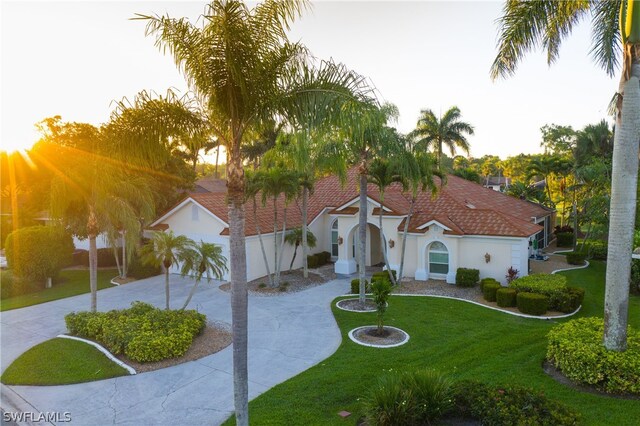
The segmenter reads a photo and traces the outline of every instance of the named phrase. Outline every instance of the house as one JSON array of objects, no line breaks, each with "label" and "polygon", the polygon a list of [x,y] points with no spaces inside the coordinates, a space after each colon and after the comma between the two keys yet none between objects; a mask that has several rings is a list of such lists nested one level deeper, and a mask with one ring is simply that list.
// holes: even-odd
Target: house
[{"label": "house", "polygon": [[[481,278],[492,277],[504,282],[507,269],[511,267],[519,270],[521,275],[526,275],[534,238],[538,243],[538,247],[547,247],[552,232],[555,211],[531,202],[517,199],[450,174],[436,199],[429,193],[420,193],[409,225],[404,266],[405,276],[414,277],[418,280],[439,279],[454,284],[456,271],[460,267],[479,269]],[[357,172],[355,168],[348,172],[346,183],[342,185],[337,177],[331,176],[320,179],[309,199],[308,226],[317,238],[317,245],[313,252],[327,251],[331,253],[336,273],[347,275],[357,272],[359,194]],[[210,242],[221,245],[225,256],[229,258],[228,213],[224,191],[191,194],[152,223],[150,229],[161,230],[169,229],[198,241]],[[391,268],[397,269],[400,263],[402,237],[410,206],[409,195],[402,192],[399,184],[392,185],[385,192],[382,231],[379,227],[379,191],[369,183],[368,192],[366,266],[383,263],[381,241],[386,245]],[[252,201],[245,206],[246,225],[247,275],[249,280],[265,276],[266,272],[258,235],[260,231],[271,272],[274,270],[273,205],[269,202],[263,206],[258,197],[255,215]],[[287,207],[287,230],[301,225],[301,212],[298,203],[292,202]],[[285,204],[280,198],[275,205],[278,210],[277,236],[281,236]],[[286,244],[281,267],[287,268],[293,254],[293,247]],[[293,268],[301,268],[302,260],[299,252]]]},{"label": "house", "polygon": [[497,176],[487,176],[483,181],[483,185],[485,188],[489,188],[495,191],[504,192],[509,186],[511,182],[511,178],[507,177]]}]

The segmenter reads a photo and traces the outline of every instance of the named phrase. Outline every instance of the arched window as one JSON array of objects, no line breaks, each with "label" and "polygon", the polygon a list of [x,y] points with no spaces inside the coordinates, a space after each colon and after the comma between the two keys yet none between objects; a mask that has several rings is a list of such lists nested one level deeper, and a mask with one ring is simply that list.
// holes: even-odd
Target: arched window
[{"label": "arched window", "polygon": [[338,257],[338,219],[336,219],[333,223],[331,227],[331,253],[332,257]]},{"label": "arched window", "polygon": [[437,241],[432,243],[429,249],[428,260],[429,258],[429,272],[436,274],[447,274],[449,271],[449,260],[448,251],[446,247],[442,242]]}]

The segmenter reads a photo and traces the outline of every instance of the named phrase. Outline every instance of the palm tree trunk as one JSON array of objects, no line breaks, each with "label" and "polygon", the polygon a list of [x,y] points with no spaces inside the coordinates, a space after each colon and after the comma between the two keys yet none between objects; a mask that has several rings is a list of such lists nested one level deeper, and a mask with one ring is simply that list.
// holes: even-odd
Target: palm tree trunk
[{"label": "palm tree trunk", "polygon": [[111,241],[112,249],[118,272],[118,275],[121,279],[123,275],[123,269],[122,269],[118,255],[118,251],[116,246],[115,241]]},{"label": "palm tree trunk", "polygon": [[181,310],[185,310],[191,300],[193,295],[194,295],[197,288],[200,280],[196,280],[194,284],[191,289],[185,302],[181,309]]},{"label": "palm tree trunk", "polygon": [[270,268],[265,250],[263,241],[257,216],[257,208],[255,196],[253,198],[253,216],[260,245],[264,262],[266,267],[267,275],[270,287],[274,286],[273,282],[273,278],[271,275]]},{"label": "palm tree trunk", "polygon": [[365,293],[366,263],[366,238],[367,216],[367,181],[366,168],[363,173],[361,169],[360,180],[360,193],[359,202],[360,206],[359,211],[359,249],[358,258],[359,265],[358,269],[359,277],[359,300],[361,303],[365,303]]},{"label": "palm tree trunk", "polygon": [[126,241],[125,237],[126,233],[126,230],[123,230],[122,233],[122,278],[125,279],[127,278],[127,267],[126,248]]},{"label": "palm tree trunk", "polygon": [[380,191],[380,200],[379,223],[379,227],[381,246],[383,254],[385,265],[386,266],[391,283],[395,286],[396,282],[391,271],[388,259],[387,246],[387,242],[385,241],[382,224],[383,215],[384,199],[384,191]]},{"label": "palm tree trunk", "polygon": [[169,276],[169,267],[165,267],[165,294],[166,304],[165,309],[168,310],[170,309],[170,297]]},{"label": "palm tree trunk", "polygon": [[234,400],[236,424],[240,426],[248,426],[249,422],[248,405],[248,370],[247,366],[248,320],[248,309],[246,259],[245,232],[244,187],[244,175],[238,142],[232,148],[227,166],[229,217],[230,272],[231,290],[233,362]]},{"label": "palm tree trunk", "polygon": [[283,215],[283,225],[281,238],[280,249],[280,255],[276,269],[277,278],[278,286],[280,283],[281,265],[284,254],[284,249],[286,229],[287,208],[285,204]]},{"label": "palm tree trunk", "polygon": [[[302,245],[303,267],[303,277],[308,279],[308,264],[307,260],[308,252],[308,243],[307,239],[308,230],[307,226],[308,212],[308,197],[309,195],[308,188],[303,188],[302,213]],[[297,253],[297,244],[296,246],[296,252],[294,252],[294,260]],[[293,259],[292,264],[293,266]]]},{"label": "palm tree trunk", "polygon": [[615,351],[625,351],[627,346],[627,334],[630,268],[636,205],[638,166],[638,155],[640,132],[640,88],[638,79],[640,64],[635,63],[633,67],[632,77],[624,84],[622,108],[617,120],[614,143],[610,211],[604,318],[604,344],[607,349]]},{"label": "palm tree trunk", "polygon": [[215,166],[214,173],[215,178],[218,179],[219,177],[218,167],[219,163],[220,144],[218,143],[216,154]]},{"label": "palm tree trunk", "polygon": [[409,224],[413,213],[416,197],[412,197],[408,214],[405,223],[403,233],[403,238],[401,252],[401,258],[399,270],[398,275],[398,282],[402,282],[401,281],[403,277],[406,246],[406,240],[407,240]]},{"label": "palm tree trunk", "polygon": [[95,233],[88,236],[89,242],[89,263],[90,281],[91,303],[91,312],[97,312],[97,269],[98,265],[97,258],[97,250],[96,237]]},{"label": "palm tree trunk", "polygon": [[296,243],[294,249],[294,253],[292,257],[292,259],[290,265],[289,272],[291,272],[292,268],[296,258],[297,252],[297,248],[298,250],[299,245],[300,244]]},{"label": "palm tree trunk", "polygon": [[274,278],[271,284],[274,288],[279,286],[279,278],[277,273],[278,257],[278,253],[277,230],[277,210],[276,197],[273,198],[274,218],[273,240],[274,244]]}]

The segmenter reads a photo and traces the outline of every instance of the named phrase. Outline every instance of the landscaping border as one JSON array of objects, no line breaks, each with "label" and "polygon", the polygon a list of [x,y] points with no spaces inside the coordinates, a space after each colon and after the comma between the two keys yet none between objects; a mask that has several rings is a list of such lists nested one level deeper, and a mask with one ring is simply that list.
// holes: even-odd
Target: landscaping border
[{"label": "landscaping border", "polygon": [[393,329],[405,334],[405,339],[401,342],[389,345],[384,345],[365,343],[358,340],[354,337],[354,333],[359,330],[365,328],[373,327],[377,327],[377,325],[366,325],[364,326],[360,326],[353,329],[348,333],[349,338],[355,343],[364,346],[368,347],[381,348],[391,348],[400,346],[406,344],[410,338],[409,334],[405,331],[399,328],[385,325],[385,328]]},{"label": "landscaping border", "polygon": [[[347,309],[340,306],[340,302],[350,300],[357,300],[354,298],[347,298],[345,299],[341,299],[337,301],[336,300],[335,306],[339,309],[348,312],[363,313],[376,312],[376,308],[375,308],[368,310],[359,310]],[[354,295],[346,295],[349,296],[359,296],[356,294]],[[372,300],[374,299],[368,298],[368,300]],[[343,296],[338,296],[341,297]]]},{"label": "landscaping border", "polygon": [[104,347],[93,341],[73,336],[62,334],[55,337],[62,338],[79,341],[86,343],[93,346],[108,357],[112,361],[128,371],[130,375],[137,375],[135,369],[123,362],[117,358],[106,349]]}]

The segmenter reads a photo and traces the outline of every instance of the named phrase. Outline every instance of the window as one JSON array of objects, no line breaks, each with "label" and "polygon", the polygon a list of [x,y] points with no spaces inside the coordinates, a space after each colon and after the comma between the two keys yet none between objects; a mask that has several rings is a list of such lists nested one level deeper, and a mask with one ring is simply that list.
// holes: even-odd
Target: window
[{"label": "window", "polygon": [[429,249],[429,272],[436,274],[447,274],[449,271],[449,264],[448,251],[446,247],[443,243],[437,241],[432,243]]},{"label": "window", "polygon": [[338,257],[338,219],[336,219],[333,223],[331,229],[331,253],[332,257]]}]

